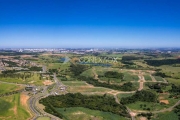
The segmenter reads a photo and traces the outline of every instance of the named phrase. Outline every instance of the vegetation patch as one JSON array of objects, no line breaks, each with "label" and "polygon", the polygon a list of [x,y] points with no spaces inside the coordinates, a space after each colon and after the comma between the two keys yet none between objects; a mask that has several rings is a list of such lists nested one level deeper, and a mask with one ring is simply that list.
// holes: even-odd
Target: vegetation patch
[{"label": "vegetation patch", "polygon": [[137,101],[148,102],[157,102],[157,98],[156,94],[150,91],[142,90],[141,91],[137,91],[134,95],[130,96],[131,97],[122,98],[120,102],[123,104],[128,104],[133,103]]},{"label": "vegetation patch", "polygon": [[88,108],[94,110],[99,110],[105,112],[110,112],[121,116],[128,117],[129,117],[129,114],[127,112],[126,107],[120,104],[116,103],[114,98],[106,96],[106,94],[102,96],[92,95],[94,96],[87,96],[80,94],[82,93],[71,94],[73,93],[69,93],[65,95],[51,96],[50,96],[46,98],[41,99],[40,102],[41,103],[44,105],[45,105],[45,111],[49,113],[57,116],[61,118],[63,118],[63,115],[56,110],[56,108],[62,108],[77,107],[81,107]]}]

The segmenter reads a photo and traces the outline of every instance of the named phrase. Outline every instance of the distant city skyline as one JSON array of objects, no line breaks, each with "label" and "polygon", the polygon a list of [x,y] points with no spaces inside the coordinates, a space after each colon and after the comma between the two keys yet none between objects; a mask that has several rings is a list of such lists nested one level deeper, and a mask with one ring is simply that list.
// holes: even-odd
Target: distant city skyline
[{"label": "distant city skyline", "polygon": [[180,47],[180,0],[150,0],[148,1],[142,0],[74,0],[6,0],[0,0],[0,48],[139,48]]}]

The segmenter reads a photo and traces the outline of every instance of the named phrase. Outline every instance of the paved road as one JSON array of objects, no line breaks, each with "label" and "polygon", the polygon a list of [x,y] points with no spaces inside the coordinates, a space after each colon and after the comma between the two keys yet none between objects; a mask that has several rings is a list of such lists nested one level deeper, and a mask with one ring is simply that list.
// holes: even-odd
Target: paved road
[{"label": "paved road", "polygon": [[62,87],[62,83],[57,79],[56,74],[54,74],[54,78],[55,84],[54,88],[52,89],[50,93],[48,93],[47,88],[48,90],[48,86],[43,86],[43,89],[41,93],[38,93],[32,96],[29,100],[29,105],[30,109],[34,114],[34,115],[32,119],[32,120],[36,120],[38,117],[43,116],[47,116],[54,120],[61,120],[61,119],[57,117],[45,112],[43,109],[39,108],[38,107],[36,103],[41,99],[41,98],[46,97],[53,94],[61,85]]},{"label": "paved road", "polygon": [[42,70],[44,71],[41,72],[46,73],[47,68],[45,67],[47,66],[42,66]]}]

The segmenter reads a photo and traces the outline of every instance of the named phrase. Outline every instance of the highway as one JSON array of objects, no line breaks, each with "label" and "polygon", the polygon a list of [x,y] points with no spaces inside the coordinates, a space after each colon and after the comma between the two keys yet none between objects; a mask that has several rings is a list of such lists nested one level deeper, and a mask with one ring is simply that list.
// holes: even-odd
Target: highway
[{"label": "highway", "polygon": [[32,120],[36,120],[37,118],[41,116],[45,116],[49,117],[54,120],[61,120],[61,119],[48,113],[46,113],[43,109],[37,108],[39,107],[35,104],[42,98],[47,97],[50,95],[54,94],[59,87],[62,86],[62,82],[61,84],[60,82],[57,78],[55,73],[53,76],[54,76],[54,80],[55,84],[54,88],[52,89],[50,93],[49,93],[47,89],[48,89],[48,86],[42,86],[43,90],[39,93],[33,95],[28,101],[30,110],[31,110],[34,115],[32,119]]}]

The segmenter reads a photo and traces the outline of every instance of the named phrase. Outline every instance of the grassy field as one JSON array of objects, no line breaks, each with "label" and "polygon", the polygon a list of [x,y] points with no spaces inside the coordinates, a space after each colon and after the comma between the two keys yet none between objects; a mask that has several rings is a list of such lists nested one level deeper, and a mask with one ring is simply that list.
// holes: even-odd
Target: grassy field
[{"label": "grassy field", "polygon": [[178,120],[178,118],[177,114],[176,114],[173,112],[164,112],[166,113],[161,113],[154,115],[156,116],[151,119],[153,120]]},{"label": "grassy field", "polygon": [[1,83],[0,84],[0,94],[5,94],[3,93],[11,92],[15,90],[17,90],[23,87],[20,86],[11,84]]},{"label": "grassy field", "polygon": [[120,99],[124,97],[128,97],[133,95],[133,93],[121,93],[116,96]]},{"label": "grassy field", "polygon": [[160,81],[164,82],[163,78],[158,76],[154,76],[154,79],[155,77],[156,81]]},{"label": "grassy field", "polygon": [[25,79],[17,78],[8,77],[4,78],[0,78],[0,82],[1,81],[13,83],[25,84],[29,84],[42,85],[42,80],[39,79],[40,75],[37,73],[33,73],[35,74],[31,77],[24,80]]},{"label": "grassy field", "polygon": [[148,81],[152,81],[151,77],[148,75],[144,75],[145,80]]},{"label": "grassy field", "polygon": [[81,72],[81,76],[94,77],[94,75],[92,71],[92,69],[89,69],[87,70],[82,73]]},{"label": "grassy field", "polygon": [[86,82],[82,81],[62,81],[63,84],[69,86],[78,86],[87,85]]},{"label": "grassy field", "polygon": [[30,116],[29,112],[27,112],[27,108],[22,105],[20,101],[20,94],[14,94],[16,95],[12,95],[7,97],[0,98],[0,119],[7,120],[25,120],[31,117]]},{"label": "grassy field", "polygon": [[61,112],[59,113],[63,114],[64,118],[62,119],[67,120],[125,120],[127,119],[118,115],[107,112],[104,112],[96,110],[92,110],[87,108],[77,107],[72,107],[74,108],[70,107],[72,108],[57,108],[58,112]]},{"label": "grassy field", "polygon": [[167,81],[176,85],[180,85],[180,79],[167,78],[166,79]]},{"label": "grassy field", "polygon": [[163,109],[164,107],[164,106],[158,103],[144,102],[137,101],[137,102],[131,104],[127,104],[127,105],[130,109],[137,110],[147,110],[147,108],[150,108],[150,111],[159,110]]},{"label": "grassy field", "polygon": [[93,92],[91,93],[95,92],[94,93],[98,92],[104,94],[106,92],[110,91],[110,89],[101,87],[95,87],[91,85],[86,84],[86,82],[82,81],[62,81],[63,84],[67,86],[68,86],[68,91],[72,93],[80,92],[85,93]]},{"label": "grassy field", "polygon": [[123,80],[126,81],[138,81],[139,79],[137,75],[133,75],[130,73],[125,72],[124,75],[124,76]]},{"label": "grassy field", "polygon": [[180,79],[180,73],[179,75],[180,71],[180,67],[175,67],[168,65],[164,65],[160,67],[162,69],[162,73],[163,72],[167,75],[174,77],[179,77]]}]

